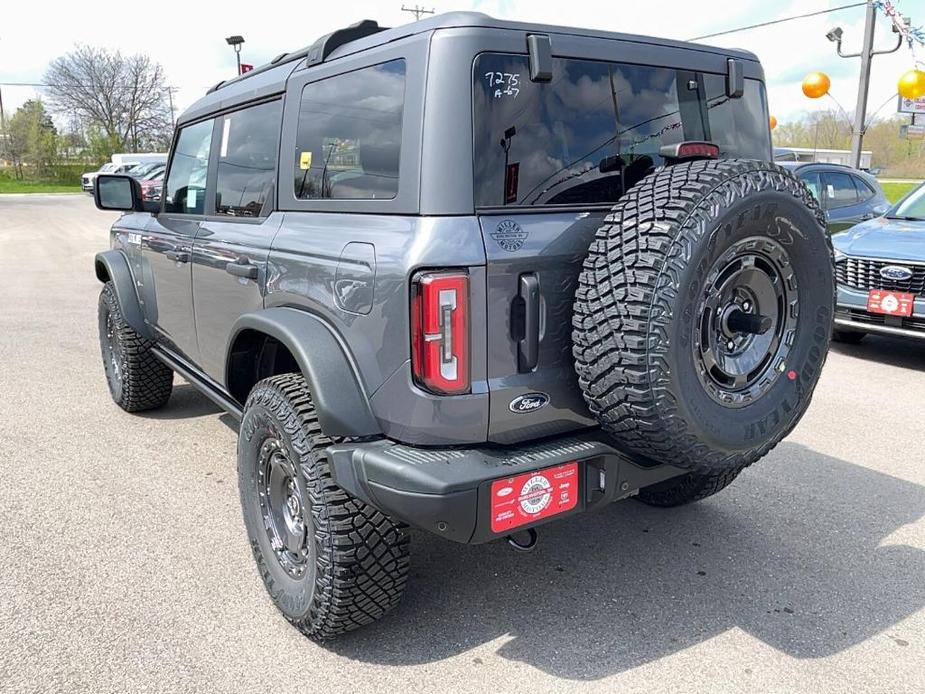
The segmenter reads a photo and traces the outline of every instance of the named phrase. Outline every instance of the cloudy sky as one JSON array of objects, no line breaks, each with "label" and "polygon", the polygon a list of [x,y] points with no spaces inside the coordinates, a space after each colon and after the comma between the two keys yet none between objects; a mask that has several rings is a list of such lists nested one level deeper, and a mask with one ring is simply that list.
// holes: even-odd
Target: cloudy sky
[{"label": "cloudy sky", "polygon": [[[336,2],[277,0],[245,1],[163,0],[154,3],[58,0],[17,2],[9,1],[0,16],[0,84],[6,113],[37,93],[35,88],[8,84],[41,82],[48,62],[80,43],[149,54],[163,65],[176,93],[176,105],[182,110],[218,80],[235,75],[234,54],[223,37],[239,33],[246,38],[242,60],[260,65],[279,53],[307,45],[319,36],[362,18],[371,18],[388,27],[414,20],[412,15],[401,11],[402,1],[340,0]],[[437,11],[478,10],[497,17],[594,28],[683,39],[783,17],[849,4],[852,0],[650,0],[646,2],[580,0],[431,0],[424,5]],[[775,26],[739,32],[704,41],[713,45],[743,47],[757,53],[766,70],[771,112],[782,122],[799,116],[802,111],[833,106],[829,98],[811,102],[800,92],[800,82],[808,70],[824,70],[833,80],[832,94],[850,111],[855,105],[859,59],[840,59],[824,35],[835,24],[845,30],[845,52],[858,51],[863,31],[863,6]],[[869,106],[870,113],[895,94],[897,77],[913,65],[911,52],[905,46],[897,53],[875,58]],[[918,24],[925,20],[925,0],[893,0]],[[878,19],[877,46],[893,46],[895,39],[885,18]],[[879,114],[887,115],[895,109],[892,100]]]}]

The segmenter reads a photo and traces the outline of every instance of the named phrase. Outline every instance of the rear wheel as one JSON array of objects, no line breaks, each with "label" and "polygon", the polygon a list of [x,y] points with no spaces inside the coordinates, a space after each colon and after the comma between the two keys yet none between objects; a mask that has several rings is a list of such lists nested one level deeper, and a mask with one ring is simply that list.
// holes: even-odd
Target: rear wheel
[{"label": "rear wheel", "polygon": [[398,604],[404,588],[409,564],[408,539],[403,527],[368,505],[347,494],[334,483],[325,450],[333,441],[322,434],[306,383],[299,374],[281,374],[257,383],[246,402],[238,442],[238,479],[244,519],[255,560],[268,593],[285,617],[305,634],[320,641],[375,621]]},{"label": "rear wheel", "polygon": [[722,488],[746,466],[761,458],[793,428],[807,407],[827,352],[835,302],[831,248],[819,207],[803,183],[773,163],[743,160],[695,161],[660,169],[633,187],[615,207],[589,248],[575,300],[573,341],[577,372],[584,397],[604,429],[633,453],[647,460],[687,468],[693,474],[642,495],[649,502],[701,498]]},{"label": "rear wheel", "polygon": [[692,472],[640,490],[637,499],[648,505],[662,507],[673,507],[701,500],[719,492],[735,480],[743,468],[733,468],[728,470],[721,470],[710,472]]},{"label": "rear wheel", "polygon": [[161,407],[168,401],[172,391],[173,372],[149,351],[153,343],[135,331],[124,319],[112,282],[104,283],[98,303],[98,315],[99,337],[105,374],[112,398],[123,409],[129,412],[137,412]]}]

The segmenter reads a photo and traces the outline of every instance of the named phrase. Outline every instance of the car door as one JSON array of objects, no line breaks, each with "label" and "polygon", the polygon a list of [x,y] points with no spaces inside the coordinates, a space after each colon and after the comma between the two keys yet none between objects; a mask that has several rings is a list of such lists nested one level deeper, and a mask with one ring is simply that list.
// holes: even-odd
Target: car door
[{"label": "car door", "polygon": [[206,199],[205,195],[213,130],[213,119],[184,126],[179,130],[164,186],[164,200],[161,212],[151,219],[144,234],[142,253],[149,271],[148,276],[153,286],[144,288],[146,319],[155,327],[158,337],[181,356],[194,363],[199,359],[193,314],[191,263],[192,245],[206,210]]},{"label": "car door", "polygon": [[217,383],[225,383],[224,363],[232,328],[239,315],[262,308],[266,267],[270,246],[282,220],[282,214],[274,211],[274,189],[283,101],[277,99],[249,106],[223,115],[216,119],[215,186],[209,189],[209,207],[212,212],[202,221],[193,246],[192,261],[193,300],[201,369]]},{"label": "car door", "polygon": [[829,230],[832,234],[843,231],[861,221],[864,213],[851,173],[836,171],[825,171],[822,175],[825,204]]}]

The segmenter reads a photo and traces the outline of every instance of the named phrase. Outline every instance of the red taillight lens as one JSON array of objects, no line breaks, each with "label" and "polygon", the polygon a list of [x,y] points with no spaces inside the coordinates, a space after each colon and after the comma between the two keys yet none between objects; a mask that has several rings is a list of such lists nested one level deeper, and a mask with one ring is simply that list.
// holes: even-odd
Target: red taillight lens
[{"label": "red taillight lens", "polygon": [[411,317],[412,345],[412,371],[418,384],[434,393],[449,394],[467,393],[470,389],[469,370],[468,275],[456,272],[428,272],[416,275],[412,287]]},{"label": "red taillight lens", "polygon": [[677,154],[678,158],[702,157],[709,158],[718,158],[720,154],[720,148],[716,144],[705,142],[683,142],[678,145]]}]

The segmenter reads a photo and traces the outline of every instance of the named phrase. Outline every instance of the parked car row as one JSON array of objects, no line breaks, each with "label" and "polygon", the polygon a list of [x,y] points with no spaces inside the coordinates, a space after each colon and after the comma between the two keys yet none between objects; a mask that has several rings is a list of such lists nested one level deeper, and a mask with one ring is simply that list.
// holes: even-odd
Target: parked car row
[{"label": "parked car row", "polygon": [[121,153],[112,155],[111,161],[102,165],[99,170],[82,174],[81,179],[81,187],[84,192],[93,193],[94,185],[97,176],[102,173],[107,174],[125,174],[140,178],[154,171],[156,167],[160,167],[161,176],[166,166],[168,156],[164,153]]}]

